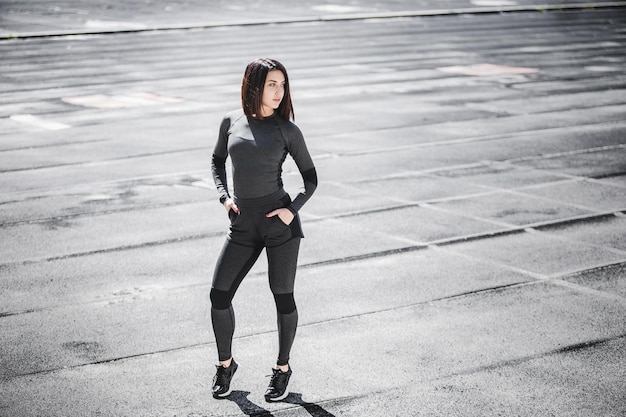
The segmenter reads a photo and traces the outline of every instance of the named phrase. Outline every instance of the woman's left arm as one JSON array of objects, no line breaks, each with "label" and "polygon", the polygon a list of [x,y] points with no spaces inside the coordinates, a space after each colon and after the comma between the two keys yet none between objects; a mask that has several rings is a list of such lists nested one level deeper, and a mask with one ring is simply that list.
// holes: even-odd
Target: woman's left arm
[{"label": "woman's left arm", "polygon": [[318,182],[316,170],[313,162],[301,132],[295,124],[291,123],[289,127],[291,128],[288,137],[287,149],[294,160],[302,176],[304,189],[298,194],[288,208],[291,212],[295,215],[310,198],[316,190]]}]

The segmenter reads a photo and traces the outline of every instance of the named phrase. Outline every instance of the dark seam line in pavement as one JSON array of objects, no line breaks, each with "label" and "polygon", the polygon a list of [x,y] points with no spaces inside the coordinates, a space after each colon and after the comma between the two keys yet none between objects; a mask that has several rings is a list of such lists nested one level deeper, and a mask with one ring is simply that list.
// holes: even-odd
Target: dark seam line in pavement
[{"label": "dark seam line in pavement", "polygon": [[52,373],[59,371],[75,369],[93,365],[98,365],[111,363],[137,358],[145,357],[153,355],[178,351],[198,347],[214,344],[214,342],[204,342],[186,346],[167,349],[160,350],[152,352],[129,355],[116,358],[106,359],[90,362],[80,364],[42,370],[18,374],[13,375],[12,377],[22,377],[45,374]]},{"label": "dark seam line in pavement", "polygon": [[589,176],[589,178],[596,179],[605,179],[617,177],[624,176],[626,175],[626,171],[621,171],[619,172],[604,174]]},{"label": "dark seam line in pavement", "polygon": [[[618,213],[625,213],[626,209],[617,209],[603,212],[599,212],[574,216],[564,219],[550,220],[521,225],[510,225],[508,229],[458,237],[446,238],[422,243],[426,245],[440,245],[460,242],[471,241],[487,237],[511,234],[523,231],[527,229],[537,229],[537,228],[554,226],[562,224],[571,224],[597,218],[614,216]],[[319,217],[307,221],[312,223],[321,221],[353,217],[402,209],[414,207],[429,208],[423,205],[441,201],[440,199],[434,199],[414,203],[402,204],[397,206],[352,212],[329,217]],[[467,197],[459,198],[446,198],[445,201],[463,200]],[[479,194],[492,194],[499,190],[491,190]]]},{"label": "dark seam line in pavement", "polygon": [[519,227],[526,229],[537,229],[543,227],[556,226],[562,223],[574,224],[579,222],[583,222],[608,215],[614,215],[614,216],[618,213],[623,212],[623,210],[610,210],[608,211],[581,215],[577,216],[573,216],[567,219],[553,221],[551,220],[533,223],[524,225]]},{"label": "dark seam line in pavement", "polygon": [[508,236],[518,234],[527,233],[525,227],[517,227],[507,230],[503,230],[477,234],[473,235],[457,237],[450,238],[437,240],[430,243],[429,244],[433,246],[445,246],[476,241],[490,238]]},{"label": "dark seam line in pavement", "polygon": [[[541,201],[550,204],[556,203],[564,207],[572,208],[577,210],[581,210],[592,214],[593,215],[598,215],[599,208],[589,205],[577,204],[576,202],[559,200],[553,197],[536,194],[532,194],[532,187],[530,194],[523,189],[510,189],[502,190],[501,194],[515,196],[525,199],[528,201]],[[614,209],[607,211],[603,211],[604,214],[613,214],[613,212],[621,209]],[[579,177],[574,179],[580,182],[584,181],[585,177]]]},{"label": "dark seam line in pavement", "polygon": [[521,281],[516,283],[510,284],[505,284],[488,288],[464,292],[448,296],[432,299],[427,303],[434,302],[445,301],[449,300],[453,300],[470,296],[477,295],[481,295],[493,292],[500,292],[504,290],[509,289],[531,285],[540,284],[544,281],[536,280],[530,280],[528,281]]},{"label": "dark seam line in pavement", "polygon": [[392,206],[369,209],[359,211],[355,211],[328,217],[322,217],[311,220],[313,221],[319,221],[327,219],[335,219],[348,218],[378,213],[383,213],[415,207],[420,207],[425,202],[416,202],[414,203],[408,203]]},{"label": "dark seam line in pavement", "polygon": [[[538,133],[548,130],[558,130],[569,129],[570,125],[565,127],[530,130],[522,132],[512,133],[506,133],[498,135],[491,135],[442,140],[431,142],[411,144],[384,148],[369,149],[365,149],[354,151],[348,151],[332,152],[337,157],[350,157],[386,153],[391,153],[409,149],[433,148],[442,146],[461,145],[483,142],[511,139],[523,139],[528,136],[536,135]],[[608,145],[601,148],[589,148],[588,152],[576,151],[572,154],[596,152],[624,148],[626,145],[622,144],[616,145]],[[539,159],[544,156],[542,155],[511,159],[513,162]],[[599,123],[591,123],[575,126],[576,128],[621,122],[601,122]],[[412,125],[408,126],[402,126],[399,128],[412,127],[427,127],[432,125]],[[512,117],[508,113],[505,117]],[[558,157],[559,155],[545,157]],[[532,113],[534,115],[541,113]]]},{"label": "dark seam line in pavement", "polygon": [[[165,203],[155,204],[135,205],[135,206],[91,212],[76,213],[60,216],[23,220],[11,221],[0,223],[0,229],[7,227],[11,227],[32,224],[44,224],[50,222],[75,219],[79,218],[96,217],[111,214],[133,212],[133,211],[142,210],[140,211],[195,204],[203,204],[207,202],[203,200],[198,201],[192,200],[187,200],[185,201],[181,201]],[[17,200],[16,202],[0,203],[0,205],[14,203],[20,203]]]},{"label": "dark seam line in pavement", "polygon": [[[407,309],[430,304],[437,302],[454,300],[474,295],[483,295],[493,292],[497,292],[508,289],[546,283],[541,280],[531,280],[529,281],[522,281],[515,283],[502,285],[471,291],[455,294],[449,296],[432,299],[388,308],[349,315],[334,318],[320,321],[306,323],[298,326],[301,327],[307,327],[321,325],[334,322],[369,316],[377,314]],[[258,334],[247,335],[240,338],[249,337],[253,337]],[[272,332],[263,332],[267,334]]]},{"label": "dark seam line in pavement", "polygon": [[350,256],[322,261],[304,264],[297,266],[300,268],[309,268],[321,266],[330,265],[353,262],[356,261],[369,259],[386,256],[414,251],[427,249],[429,245],[425,244],[411,246],[376,252],[371,252],[366,254]]},{"label": "dark seam line in pavement", "polygon": [[612,217],[616,217],[615,212],[606,212],[608,213],[594,214],[588,217],[580,218],[567,219],[555,224],[550,223],[542,224],[538,224],[531,227],[526,227],[540,231],[551,228],[570,225],[588,221],[609,219]]},{"label": "dark seam line in pavement", "polygon": [[598,147],[581,149],[569,151],[551,153],[532,156],[521,157],[502,160],[499,162],[517,163],[530,161],[550,159],[555,158],[559,158],[565,156],[572,156],[588,154],[599,152],[614,151],[612,150],[624,149],[626,148],[626,144],[618,144],[614,145],[607,145]]},{"label": "dark seam line in pavement", "polygon": [[[566,133],[569,131],[577,131],[582,128],[591,127],[613,127],[613,125],[624,125],[625,122],[620,120],[605,121],[586,123],[565,126],[547,127],[541,127],[515,132],[505,132],[501,133],[466,137],[453,139],[447,139],[430,142],[398,146],[391,149],[420,148],[452,145],[457,144],[480,142],[505,139],[514,139],[523,138],[527,136],[533,136],[539,133]],[[413,124],[398,126],[391,128],[383,128],[354,132],[354,134],[364,133],[368,133],[373,131],[392,132],[403,129],[437,125],[439,123],[417,125]],[[361,153],[367,153],[366,149],[361,151],[347,152],[339,152],[335,155],[357,155]],[[543,115],[547,113],[555,113],[551,111],[549,112],[542,112],[532,113],[532,115]],[[514,118],[516,114],[507,114],[505,117]],[[374,153],[377,153],[384,148],[376,149]],[[336,136],[342,136],[346,135],[344,132]],[[578,109],[568,108],[568,111]]]},{"label": "dark seam line in pavement", "polygon": [[9,148],[0,149],[0,153],[15,151],[28,150],[56,147],[65,146],[79,145],[90,144],[109,141],[109,139],[95,139],[93,140],[82,141],[70,142],[64,142],[54,143],[39,145],[34,145],[21,147]]},{"label": "dark seam line in pavement", "polygon": [[0,312],[0,318],[8,317],[13,316],[38,312],[43,311],[49,309],[47,308],[32,308],[34,309],[22,310],[24,311],[8,312]]},{"label": "dark seam line in pavement", "polygon": [[71,30],[43,33],[39,32],[18,34],[8,34],[0,35],[0,40],[6,40],[71,36],[102,35],[164,31],[178,31],[200,29],[207,29],[227,27],[254,26],[265,26],[269,25],[347,21],[381,19],[393,19],[480,14],[497,14],[519,12],[547,12],[552,11],[557,12],[564,11],[609,9],[626,7],[626,2],[619,1],[615,2],[601,2],[566,4],[523,5],[488,7],[463,8],[398,12],[324,16],[266,20],[231,22],[218,22],[202,24],[186,25],[157,26],[146,28],[132,28],[90,31]]},{"label": "dark seam line in pavement", "polygon": [[[327,265],[346,263],[396,254],[426,249],[431,246],[443,246],[521,233],[527,233],[527,229],[534,229],[541,227],[557,226],[562,223],[574,223],[605,216],[615,215],[615,213],[602,213],[582,216],[578,218],[543,222],[530,225],[517,226],[508,230],[494,231],[483,233],[441,239],[406,247],[339,258],[299,265],[300,268],[308,268]],[[27,265],[42,262],[49,262],[73,258],[138,249],[181,242],[223,236],[222,231],[175,238],[105,249],[75,253],[53,257],[0,264],[0,268],[12,264]]]},{"label": "dark seam line in pavement", "polygon": [[[513,139],[525,139],[525,137],[534,135],[548,129],[538,129],[515,133],[507,133],[499,135],[480,136],[476,137],[452,139],[423,143],[402,145],[393,147],[338,152],[332,153],[338,157],[356,157],[366,155],[385,153],[392,153],[404,150],[440,147],[469,144],[491,141]],[[522,162],[532,160],[559,157],[565,155],[573,155],[605,151],[625,148],[626,144],[618,144],[616,145],[609,145],[598,148],[590,148],[564,153],[551,154],[531,156],[506,160],[512,162]],[[587,126],[593,126],[612,123],[622,123],[620,122],[602,122],[600,123],[576,125],[577,129]],[[563,128],[550,128],[553,129],[567,129],[571,128],[568,126]],[[423,127],[431,125],[419,125],[411,127]],[[508,114],[502,117],[512,117]],[[541,113],[532,113],[534,115]]]},{"label": "dark seam line in pavement", "polygon": [[[369,312],[340,317],[333,319],[303,324],[298,327],[305,327],[314,326],[339,321],[382,313],[419,306],[441,301],[446,301],[476,295],[481,295],[494,292],[531,285],[540,284],[545,282],[538,280],[533,280],[497,286],[479,290],[465,292],[453,295],[401,306]],[[568,346],[540,354],[527,356],[522,358],[504,361],[481,367],[475,368],[434,379],[437,380],[444,379],[455,376],[470,374],[516,364],[546,356],[574,351],[584,349],[615,340],[626,337],[626,333],[614,337],[598,339]],[[50,369],[15,375],[12,377],[19,377],[37,375],[56,372],[61,370],[74,369],[92,365],[112,363],[129,359],[151,356],[152,355],[172,352],[211,345],[215,342],[203,342],[190,345],[144,353],[129,355],[117,358],[107,359],[66,367]],[[272,330],[243,336],[234,338],[238,340],[255,337],[263,335],[276,333]]]},{"label": "dark seam line in pavement", "polygon": [[[512,284],[508,284],[484,289],[466,292],[414,304],[405,305],[363,314],[359,314],[352,316],[348,316],[326,321],[342,320],[346,318],[355,317],[367,314],[374,314],[380,312],[401,309],[426,303],[458,298],[492,291],[496,291],[512,287],[544,282],[539,280],[533,280],[531,281],[524,281]],[[115,300],[120,298],[112,297],[107,299],[101,299],[77,303],[69,303],[62,305],[56,305],[39,308],[34,308],[21,311],[5,312],[0,312],[0,319],[7,317],[40,312],[47,311],[70,306],[85,305]],[[169,288],[169,290],[179,290],[192,287],[204,287],[211,284],[196,284]],[[243,338],[256,336],[258,335],[271,333],[273,331],[268,331],[240,337]],[[250,274],[250,276],[265,276],[267,272],[263,271]],[[302,326],[321,324],[327,322],[325,321],[303,324]],[[417,250],[423,248],[404,248],[408,250],[398,251],[394,253],[405,252],[412,250]],[[318,266],[319,264],[307,264],[298,266],[301,268],[312,266]],[[371,257],[364,256],[363,260]],[[375,256],[383,256],[383,254],[378,254]],[[327,264],[332,264],[335,262],[330,262]],[[353,261],[358,259],[350,259]]]},{"label": "dark seam line in pavement", "polygon": [[[307,323],[297,326],[301,328],[319,325],[361,317],[403,309],[415,307],[421,305],[426,305],[434,302],[443,301],[475,295],[498,291],[509,288],[530,285],[543,282],[541,281],[526,281],[513,284],[503,285],[475,291],[466,292],[446,297],[405,305],[369,312],[339,317],[327,320]],[[21,377],[51,373],[59,371],[84,367],[92,365],[96,365],[112,363],[130,359],[138,358],[196,348],[215,344],[215,342],[202,342],[189,345],[149,352],[136,354],[101,360],[58,368],[54,368],[20,374],[13,375],[13,377]],[[276,332],[276,330],[269,330],[261,332],[235,337],[234,340],[241,340],[271,334]]]},{"label": "dark seam line in pavement", "polygon": [[206,147],[199,147],[157,152],[125,156],[114,158],[85,162],[85,161],[69,163],[57,164],[34,167],[20,168],[0,170],[0,174],[5,173],[32,171],[43,169],[47,169],[71,166],[92,166],[105,164],[111,162],[156,156],[180,153],[203,150],[207,150],[210,148]]},{"label": "dark seam line in pavement", "polygon": [[93,182],[80,182],[67,185],[60,185],[35,188],[29,188],[4,192],[3,195],[17,195],[38,193],[37,198],[44,198],[50,196],[42,196],[42,193],[61,190],[64,191],[78,188],[79,190],[87,188],[92,189],[101,186],[118,186],[128,184],[132,184],[141,181],[165,178],[171,178],[187,176],[201,175],[205,177],[210,177],[210,169],[183,171],[160,174],[143,175],[134,177],[126,177],[118,179],[97,181]]},{"label": "dark seam line in pavement", "polygon": [[501,361],[493,364],[472,368],[433,379],[432,381],[436,381],[464,375],[468,375],[485,371],[489,371],[508,366],[512,366],[520,364],[544,357],[583,350],[624,338],[626,337],[626,333],[615,336],[592,340],[571,345],[549,351],[514,359]]},{"label": "dark seam line in pavement", "polygon": [[[107,303],[125,300],[135,296],[132,294],[118,296],[112,295],[105,298],[95,299],[89,301],[77,302],[69,302],[65,304],[50,305],[45,307],[35,308],[20,311],[4,312],[0,312],[0,318],[25,314],[35,313],[71,307],[82,306],[93,304],[98,304]],[[171,291],[178,291],[192,288],[203,287],[207,287],[211,284],[203,283],[194,283],[175,287],[167,287],[166,290]]]},{"label": "dark seam line in pavement", "polygon": [[571,272],[561,275],[550,278],[550,280],[559,280],[563,281],[568,278],[572,278],[591,273],[605,271],[623,267],[626,267],[626,261],[617,261],[610,263],[578,271]]},{"label": "dark seam line in pavement", "polygon": [[[140,244],[120,246],[118,247],[81,252],[35,260],[27,260],[20,262],[16,262],[17,264],[26,265],[42,262],[49,262],[87,256],[118,252],[122,251],[139,249],[169,244],[202,239],[224,235],[224,232],[215,232],[213,233],[209,233],[187,236],[156,241],[146,242]],[[0,264],[0,268],[6,265],[9,265],[13,263]]]}]

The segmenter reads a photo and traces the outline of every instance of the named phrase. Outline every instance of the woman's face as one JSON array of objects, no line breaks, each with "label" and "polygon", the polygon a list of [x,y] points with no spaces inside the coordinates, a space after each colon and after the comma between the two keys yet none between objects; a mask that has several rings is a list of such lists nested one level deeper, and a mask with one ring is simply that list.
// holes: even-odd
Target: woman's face
[{"label": "woman's face", "polygon": [[267,74],[263,90],[261,116],[266,117],[271,116],[279,106],[283,98],[285,91],[285,78],[283,74],[280,70],[271,70]]}]

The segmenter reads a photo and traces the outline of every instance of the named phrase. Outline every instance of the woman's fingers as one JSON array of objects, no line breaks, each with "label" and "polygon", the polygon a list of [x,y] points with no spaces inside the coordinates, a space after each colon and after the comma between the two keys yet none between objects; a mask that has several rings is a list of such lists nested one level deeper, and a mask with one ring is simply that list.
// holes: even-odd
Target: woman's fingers
[{"label": "woman's fingers", "polygon": [[233,199],[228,199],[224,202],[224,206],[227,211],[228,211],[232,209],[235,213],[239,213],[239,210],[236,204]]},{"label": "woman's fingers", "polygon": [[284,208],[280,208],[266,214],[266,217],[280,216],[279,217],[285,224],[289,225],[295,217],[293,213],[288,209]]},{"label": "woman's fingers", "polygon": [[266,214],[266,217],[271,217],[275,216],[279,214],[279,209],[278,209],[276,210],[275,210],[271,212]]}]

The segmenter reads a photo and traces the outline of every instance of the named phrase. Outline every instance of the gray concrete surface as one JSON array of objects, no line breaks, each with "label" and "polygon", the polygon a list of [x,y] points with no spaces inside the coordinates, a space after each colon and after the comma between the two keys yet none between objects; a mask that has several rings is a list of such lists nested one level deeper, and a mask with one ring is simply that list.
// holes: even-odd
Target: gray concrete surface
[{"label": "gray concrete surface", "polygon": [[[486,1],[307,2],[292,4],[278,0],[262,3],[178,1],[108,2],[44,1],[0,3],[0,233],[0,416],[622,416],[626,414],[626,73],[625,9],[621,3]],[[289,68],[297,122],[305,134],[319,173],[320,187],[301,213],[305,232],[296,287],[300,324],[292,358],[294,377],[291,395],[280,404],[265,404],[262,396],[277,345],[273,301],[267,285],[265,261],[261,258],[234,298],[238,324],[234,346],[240,369],[232,397],[217,402],[209,394],[216,357],[208,310],[209,279],[228,224],[210,179],[210,156],[221,114],[239,105],[239,84],[245,63],[257,56],[274,56]],[[294,194],[299,188],[298,174],[290,161],[285,170],[286,187]]]},{"label": "gray concrete surface", "polygon": [[302,2],[286,2],[282,0],[250,1],[205,1],[201,0],[169,1],[149,0],[134,2],[118,0],[108,0],[104,2],[89,2],[78,0],[30,0],[26,2],[18,0],[4,0],[0,5],[0,39],[18,37],[105,33],[216,27],[235,25],[258,25],[297,22],[310,22],[375,18],[433,16],[439,15],[492,13],[516,11],[539,11],[599,8],[620,8],[626,5],[626,1],[552,0],[537,1],[533,0],[396,0],[381,2],[365,0],[353,0],[346,4],[317,0]]}]

